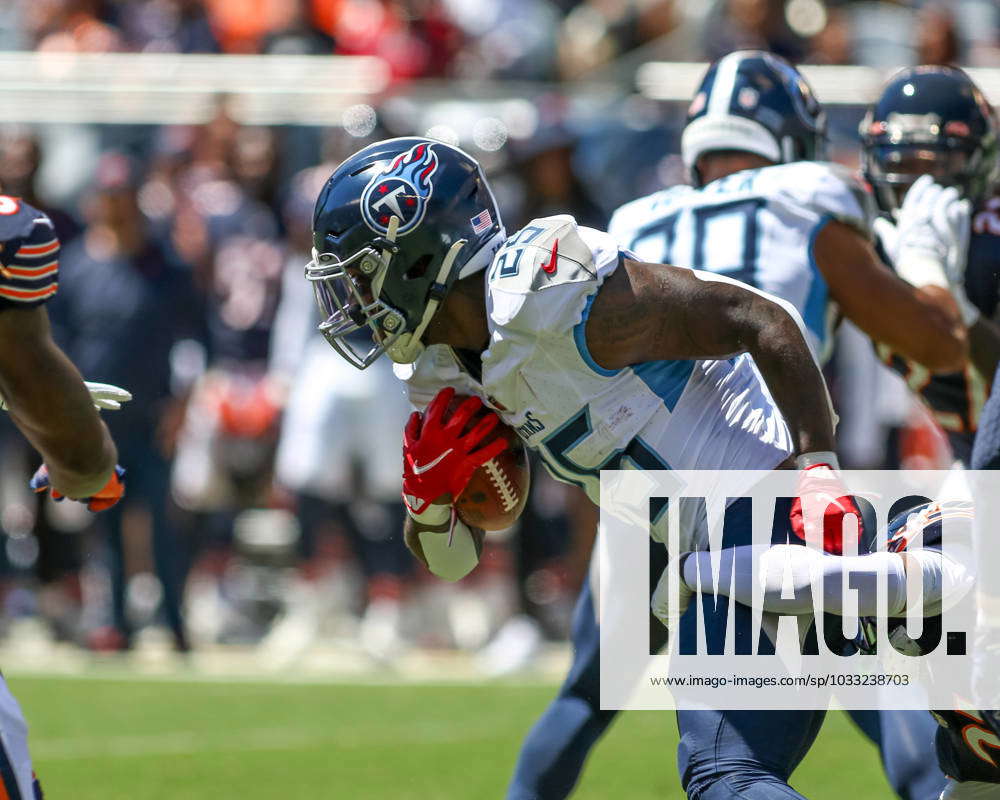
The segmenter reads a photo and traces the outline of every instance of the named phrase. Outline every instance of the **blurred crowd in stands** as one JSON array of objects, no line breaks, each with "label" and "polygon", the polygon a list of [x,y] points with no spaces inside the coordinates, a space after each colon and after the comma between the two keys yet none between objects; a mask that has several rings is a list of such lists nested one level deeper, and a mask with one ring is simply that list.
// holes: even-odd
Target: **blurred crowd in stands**
[{"label": "blurred crowd in stands", "polygon": [[[545,639],[561,639],[587,564],[595,517],[578,495],[535,469],[532,504],[516,531],[491,538],[482,568],[456,587],[444,587],[415,568],[401,541],[400,432],[409,409],[386,362],[360,373],[342,361],[315,332],[315,306],[301,269],[310,257],[311,209],[322,183],[341,159],[371,140],[423,132],[468,146],[490,172],[509,231],[542,214],[571,213],[583,224],[601,227],[618,204],[685,178],[676,155],[685,104],[659,103],[631,94],[635,69],[643,60],[711,60],[734,48],[761,47],[805,63],[891,65],[946,62],[1000,67],[1000,10],[992,0],[939,3],[742,0],[555,0],[13,0],[0,7],[0,49],[213,53],[374,54],[387,59],[397,82],[422,78],[562,81],[616,74],[620,91],[598,103],[574,102],[555,84],[526,98],[497,92],[532,119],[532,135],[518,138],[491,129],[488,107],[409,99],[405,89],[383,102],[354,106],[328,128],[241,126],[221,96],[212,119],[198,126],[7,126],[0,129],[0,192],[21,196],[50,214],[62,240],[59,294],[48,304],[56,337],[87,378],[126,386],[137,398],[120,412],[105,415],[128,471],[128,496],[114,511],[95,519],[73,504],[38,501],[25,487],[37,459],[5,421],[0,442],[0,621],[44,620],[54,637],[109,652],[131,649],[143,630],[165,630],[178,652],[211,642],[251,643],[278,667],[323,635],[349,638],[383,661],[414,645],[456,646],[481,652],[483,670],[499,675],[522,664]],[[945,442],[900,386],[876,366],[869,347],[847,335],[831,380],[840,393],[845,466],[947,465]],[[855,161],[859,106],[837,108],[832,125],[838,159]],[[857,381],[884,383],[878,407],[849,408]]]},{"label": "blurred crowd in stands", "polygon": [[[976,67],[1000,64],[995,2],[989,0],[555,0],[8,0],[0,11],[0,49],[96,52],[141,52],[377,55],[389,62],[395,78],[481,78],[553,80],[577,78],[639,49],[647,55],[667,46],[663,54],[674,60],[711,60],[731,50],[751,47],[771,50],[797,62],[883,66],[958,60]],[[699,25],[695,36],[689,35],[692,19]]]}]

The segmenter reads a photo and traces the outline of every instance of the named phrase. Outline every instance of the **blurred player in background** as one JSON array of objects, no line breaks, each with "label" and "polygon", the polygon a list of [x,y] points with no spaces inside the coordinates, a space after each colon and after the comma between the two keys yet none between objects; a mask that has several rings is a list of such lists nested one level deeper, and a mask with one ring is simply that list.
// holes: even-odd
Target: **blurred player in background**
[{"label": "blurred player in background", "polygon": [[969,361],[959,373],[933,374],[922,365],[899,355],[889,342],[874,335],[881,356],[928,405],[947,436],[955,459],[962,465],[968,465],[979,416],[1000,356],[1000,332],[994,322],[1000,291],[1000,239],[996,209],[985,206],[997,178],[998,138],[993,111],[974,82],[958,68],[926,66],[903,70],[888,83],[861,123],[864,176],[873,188],[881,215],[874,225],[880,255],[907,281],[949,287],[958,300],[969,332]]},{"label": "blurred player in background", "polygon": [[[103,385],[86,386],[74,366],[52,340],[44,304],[57,290],[59,240],[48,217],[16,198],[0,195],[0,393],[13,422],[46,460],[32,479],[32,487],[40,493],[50,489],[54,498],[68,497],[85,503],[92,512],[113,507],[124,495],[123,470],[116,466],[117,451],[109,433],[95,410],[95,403],[112,409],[130,397],[127,392]],[[42,797],[33,773],[27,747],[27,727],[17,703],[4,683],[0,681],[0,793],[14,800]]]},{"label": "blurred player in background", "polygon": [[191,267],[204,311],[202,336],[186,345],[184,407],[177,415],[176,448],[171,470],[172,496],[193,522],[197,556],[192,572],[206,591],[198,596],[200,623],[196,635],[211,639],[258,639],[269,623],[258,611],[274,604],[242,591],[241,570],[232,570],[236,529],[276,531],[278,515],[256,515],[257,510],[272,511],[272,476],[285,388],[270,378],[267,369],[272,325],[280,298],[284,254],[280,220],[272,203],[276,196],[274,177],[281,169],[271,130],[238,126],[221,103],[214,118],[198,130],[172,185],[174,205],[170,236],[178,258]]},{"label": "blurred player in background", "polygon": [[[302,262],[308,259],[311,247],[310,209],[331,168],[322,166],[307,170],[295,177],[284,214],[292,248],[288,255],[280,303],[275,319],[270,366],[272,375],[283,377],[290,387],[275,463],[275,477],[280,486],[294,493],[301,533],[300,554],[307,564],[315,558],[320,528],[332,521],[345,533],[357,555],[365,580],[365,609],[359,631],[361,643],[369,653],[383,660],[396,655],[405,643],[400,621],[402,596],[413,566],[400,532],[404,514],[398,490],[401,464],[398,436],[410,407],[386,360],[361,373],[334,354],[317,332],[316,304],[308,283],[302,280]],[[290,641],[301,642],[320,622],[314,598],[289,613],[274,633],[286,652]],[[314,593],[307,581],[298,587],[304,596]],[[369,413],[377,403],[380,414]]]},{"label": "blurred player in background", "polygon": [[[50,306],[56,339],[85,374],[130,387],[143,399],[128,406],[108,423],[123,459],[129,466],[130,496],[100,521],[107,534],[107,562],[111,588],[111,618],[87,633],[88,645],[97,650],[120,651],[132,647],[133,631],[126,603],[128,586],[127,543],[136,528],[127,523],[129,511],[147,514],[152,561],[162,592],[160,605],[176,650],[190,649],[182,615],[182,548],[169,504],[170,470],[158,432],[163,409],[170,401],[170,349],[197,326],[198,301],[189,270],[171,260],[161,238],[154,235],[138,204],[139,165],[122,152],[108,151],[101,156],[85,206],[86,226],[82,234],[62,249],[61,290]],[[122,342],[138,343],[126,348]]]},{"label": "blurred player in background", "polygon": [[[320,327],[333,347],[358,368],[368,367],[388,351],[417,406],[428,409],[411,417],[404,434],[404,496],[409,514],[406,539],[416,554],[438,574],[456,580],[475,566],[482,534],[456,518],[449,501],[461,493],[475,469],[506,446],[502,438],[479,447],[497,417],[486,415],[465,435],[462,428],[486,402],[541,455],[547,468],[563,481],[580,485],[597,504],[601,468],[769,469],[795,461],[808,482],[812,468],[832,477],[836,462],[829,398],[795,310],[722,276],[637,261],[606,234],[579,226],[568,215],[537,219],[507,240],[492,195],[477,163],[463,152],[439,142],[410,138],[375,143],[342,163],[319,196],[314,222],[314,258],[306,270],[326,319]],[[723,797],[738,789],[746,798],[802,798],[786,781],[818,732],[824,714],[810,711],[770,712],[679,711],[681,779],[690,797]],[[572,758],[585,751],[612,716],[592,721],[598,697],[582,693],[565,699],[566,731],[583,745],[566,749]],[[564,796],[576,774],[566,785],[564,773],[542,790],[514,783],[509,797]],[[961,359],[963,339],[954,337],[942,355],[944,365]],[[450,418],[446,409],[456,390],[473,395]],[[680,636],[694,634],[690,614],[681,625]],[[553,749],[567,745],[561,732],[549,740]],[[857,512],[848,500],[839,513]]]},{"label": "blurred player in background", "polygon": [[[933,374],[877,339],[879,354],[927,404],[946,435],[957,467],[969,466],[980,417],[1000,355],[1000,331],[994,321],[1000,294],[1000,247],[995,208],[986,205],[997,178],[998,138],[994,113],[982,93],[964,71],[953,67],[923,66],[904,70],[891,79],[864,118],[860,130],[865,178],[871,183],[881,215],[874,225],[880,254],[905,280],[949,286],[958,301],[969,336],[969,361],[960,372]],[[940,767],[954,780],[944,795],[949,798],[981,797],[996,794],[1000,773],[982,745],[1000,744],[987,722],[960,711],[941,711],[935,716],[941,726],[936,736]],[[976,491],[977,517],[989,519],[984,494]],[[869,714],[853,715],[867,731],[871,722]],[[980,523],[978,540],[995,534]],[[976,468],[987,465],[988,456]]]}]

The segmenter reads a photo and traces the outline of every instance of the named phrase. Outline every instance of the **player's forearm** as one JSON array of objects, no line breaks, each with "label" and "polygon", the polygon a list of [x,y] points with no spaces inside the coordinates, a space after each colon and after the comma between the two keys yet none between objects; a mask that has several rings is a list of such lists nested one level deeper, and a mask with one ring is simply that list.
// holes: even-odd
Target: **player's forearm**
[{"label": "player's forearm", "polygon": [[904,344],[897,350],[921,364],[933,372],[950,372],[962,370],[969,355],[969,336],[956,301],[948,290],[937,286],[924,286],[916,289],[915,293],[920,303],[919,324],[903,327],[899,332]]},{"label": "player's forearm", "polygon": [[78,372],[68,359],[53,343],[38,349],[34,376],[18,373],[5,375],[0,383],[14,422],[42,455],[48,468],[52,486],[70,498],[87,497],[99,491],[108,481],[116,463],[117,453],[109,432],[100,418]]},{"label": "player's forearm", "polygon": [[720,576],[732,575],[734,580],[713,580],[712,553],[705,551],[684,554],[681,566],[681,578],[689,590],[718,591],[744,605],[752,605],[757,594],[763,611],[789,615],[814,614],[817,610],[838,615],[844,614],[845,584],[857,590],[857,614],[870,615],[878,612],[878,579],[884,573],[888,592],[887,607],[891,616],[904,613],[907,605],[905,561],[898,553],[882,552],[852,556],[836,556],[798,545],[746,545],[722,550],[718,555]]},{"label": "player's forearm", "polygon": [[745,348],[752,356],[791,432],[798,453],[836,450],[832,412],[824,379],[796,323],[788,313],[778,305],[761,297],[756,297],[744,317],[745,329],[742,337]]}]

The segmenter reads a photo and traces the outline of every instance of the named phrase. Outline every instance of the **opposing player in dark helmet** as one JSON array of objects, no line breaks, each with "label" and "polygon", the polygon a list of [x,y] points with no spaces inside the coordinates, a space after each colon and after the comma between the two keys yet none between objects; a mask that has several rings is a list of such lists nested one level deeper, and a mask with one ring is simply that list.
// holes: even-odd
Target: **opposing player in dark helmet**
[{"label": "opposing player in dark helmet", "polygon": [[[962,372],[932,375],[887,343],[878,347],[882,358],[905,377],[913,390],[922,396],[947,434],[956,459],[967,464],[979,418],[1000,354],[1000,331],[993,324],[1000,295],[1000,240],[997,209],[986,205],[998,172],[998,133],[993,111],[968,74],[954,67],[924,66],[904,70],[891,79],[860,125],[863,168],[883,214],[874,226],[881,255],[903,278],[951,284],[969,330],[970,362]],[[923,236],[926,252],[936,253],[944,272],[922,259],[912,260],[899,246],[899,236]]]},{"label": "opposing player in dark helmet", "polygon": [[[822,377],[807,345],[800,316],[787,304],[725,277],[638,260],[606,233],[581,226],[566,214],[536,219],[505,240],[498,211],[477,163],[460,149],[426,139],[406,138],[369,145],[337,167],[319,198],[314,218],[314,256],[305,273],[315,288],[328,341],[357,367],[364,367],[385,352],[395,361],[414,404],[428,412],[412,416],[404,434],[403,494],[409,515],[405,536],[415,554],[438,574],[456,580],[476,565],[478,533],[455,516],[450,501],[463,491],[476,467],[494,457],[499,439],[485,444],[493,417],[486,416],[466,432],[466,422],[485,404],[518,432],[556,478],[582,487],[595,504],[599,502],[601,469],[704,469],[722,478],[724,471],[798,464],[805,481],[821,474],[836,482],[832,414]],[[734,712],[678,711],[682,740],[682,780],[689,795],[704,799],[730,795],[733,786],[748,800],[802,797],[786,781],[818,730],[815,712]],[[593,675],[580,693],[575,667],[563,690],[576,698],[563,727],[547,729],[552,746],[579,764],[614,715],[600,712]],[[579,766],[551,773],[537,790],[513,783],[507,797],[564,797],[574,785]],[[684,550],[705,547],[700,526],[681,526]],[[474,396],[452,413],[446,411],[453,391]],[[842,487],[836,516],[857,511]],[[733,615],[749,624],[749,609],[736,607]],[[749,518],[736,539],[750,539]],[[584,658],[586,670],[597,669],[597,661]]]},{"label": "opposing player in dark helmet", "polygon": [[[932,581],[937,599],[925,597],[925,619],[921,635],[914,640],[907,635],[905,618],[888,619],[887,638],[897,651],[919,656],[937,647],[942,636],[940,608],[973,602],[972,577],[975,561],[972,543],[975,508],[971,502],[954,500],[937,503],[924,503],[900,512],[889,522],[887,550],[927,561],[937,556],[948,579]],[[930,712],[938,724],[935,740],[935,747],[940,768],[950,778],[940,800],[974,800],[997,797],[1000,792],[1000,741],[996,712],[950,709]],[[873,618],[862,617],[858,642],[861,652],[875,653],[878,636]],[[948,533],[947,547],[942,551],[942,528],[946,524]]]},{"label": "opposing player in dark helmet", "polygon": [[891,79],[862,120],[860,132],[863,149],[863,173],[873,187],[880,208],[887,212],[898,210],[908,189],[921,174],[929,174],[941,186],[954,186],[975,205],[981,203],[990,192],[998,170],[998,150],[997,129],[992,109],[979,89],[967,74],[958,68],[942,66],[922,66],[903,70]]}]

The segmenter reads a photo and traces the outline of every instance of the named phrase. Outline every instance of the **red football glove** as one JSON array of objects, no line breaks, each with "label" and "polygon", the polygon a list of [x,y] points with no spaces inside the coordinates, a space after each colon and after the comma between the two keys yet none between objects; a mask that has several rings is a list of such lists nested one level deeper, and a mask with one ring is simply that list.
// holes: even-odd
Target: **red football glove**
[{"label": "red football glove", "polygon": [[507,441],[501,437],[483,446],[479,446],[500,421],[495,413],[487,414],[463,435],[466,425],[484,406],[478,397],[467,398],[445,421],[444,416],[456,391],[449,386],[439,392],[422,415],[417,411],[411,415],[404,431],[403,462],[403,499],[411,515],[419,515],[445,495],[451,496],[442,502],[451,502],[463,491],[477,468],[491,460],[506,448]]},{"label": "red football glove", "polygon": [[[78,502],[86,503],[88,510],[98,512],[111,508],[124,496],[125,488],[122,478],[125,473],[124,468],[116,465],[111,477],[104,487],[93,495],[85,498],[79,498]],[[59,503],[66,497],[51,486],[47,466],[43,463],[30,480],[29,485],[38,494],[50,489],[52,498]]]},{"label": "red football glove", "polygon": [[842,554],[844,517],[851,514],[856,515],[859,541],[863,530],[862,516],[853,498],[843,485],[837,473],[836,457],[832,454],[821,454],[830,457],[827,461],[815,461],[809,463],[808,454],[799,458],[807,460],[800,472],[797,495],[792,504],[790,519],[793,532],[805,542],[806,536],[803,508],[804,502],[810,515],[817,514],[819,509],[823,508],[823,548],[826,553]]}]

